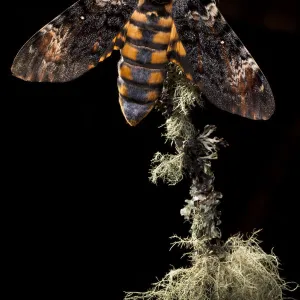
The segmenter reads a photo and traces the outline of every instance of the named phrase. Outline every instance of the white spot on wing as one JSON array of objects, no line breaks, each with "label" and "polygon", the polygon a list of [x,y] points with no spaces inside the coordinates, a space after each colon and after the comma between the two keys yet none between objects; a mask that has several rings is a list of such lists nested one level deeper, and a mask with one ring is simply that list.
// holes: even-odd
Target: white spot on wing
[{"label": "white spot on wing", "polygon": [[52,24],[48,24],[45,26],[41,29],[40,28],[40,32],[44,34],[49,31],[52,30],[53,26]]},{"label": "white spot on wing", "polygon": [[48,30],[48,31],[52,29],[53,27],[53,25],[51,24],[49,24],[45,26],[46,30]]},{"label": "white spot on wing", "polygon": [[251,69],[253,78],[259,69],[259,68],[257,64],[251,56],[248,56],[245,60],[240,57],[236,59],[237,60],[233,59],[230,61],[230,66],[232,73],[232,75],[229,81],[232,86],[238,86],[238,84],[241,80],[245,80],[246,78],[246,74],[247,70]]},{"label": "white spot on wing", "polygon": [[208,11],[210,16],[215,17],[218,13],[218,9],[215,4],[216,3],[210,3],[210,4],[206,6],[207,11]]},{"label": "white spot on wing", "polygon": [[196,11],[192,11],[190,17],[196,21],[199,21],[200,19],[200,14]]},{"label": "white spot on wing", "polygon": [[205,6],[207,14],[205,15],[201,15],[201,18],[205,21],[211,26],[214,25],[214,24],[216,20],[216,16],[218,16],[219,12],[219,11],[215,3],[211,3],[206,6]]},{"label": "white spot on wing", "polygon": [[31,54],[34,53],[34,49],[32,45],[30,45],[29,50],[30,55]]},{"label": "white spot on wing", "polygon": [[107,5],[120,5],[125,4],[125,1],[121,0],[95,0],[96,4],[97,5],[101,7],[103,7]]}]

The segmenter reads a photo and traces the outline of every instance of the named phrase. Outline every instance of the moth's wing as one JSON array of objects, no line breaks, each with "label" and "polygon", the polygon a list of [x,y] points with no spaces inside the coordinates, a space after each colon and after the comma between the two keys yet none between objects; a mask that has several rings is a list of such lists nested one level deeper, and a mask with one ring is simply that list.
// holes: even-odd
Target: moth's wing
[{"label": "moth's wing", "polygon": [[275,104],[272,92],[268,82],[257,64],[237,36],[229,26],[217,8],[214,0],[175,0],[173,6],[173,18],[178,35],[186,53],[181,58],[182,61],[188,60],[190,68],[187,72],[192,72],[192,79],[200,88],[206,98],[218,107],[226,111],[237,114],[252,119],[269,119],[273,113],[275,108]]},{"label": "moth's wing", "polygon": [[122,30],[129,19],[137,3],[137,0],[80,0],[70,7],[31,37],[18,53],[14,60],[11,70],[13,75],[27,81],[49,81],[62,82],[69,81],[78,77],[96,65],[100,61],[109,56],[114,47],[117,36]]}]

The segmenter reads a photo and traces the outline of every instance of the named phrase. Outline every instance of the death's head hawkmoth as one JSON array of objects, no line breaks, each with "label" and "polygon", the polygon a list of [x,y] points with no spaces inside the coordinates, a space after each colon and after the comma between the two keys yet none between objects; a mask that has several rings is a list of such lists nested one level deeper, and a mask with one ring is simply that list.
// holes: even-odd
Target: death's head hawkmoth
[{"label": "death's head hawkmoth", "polygon": [[151,111],[161,93],[166,73],[167,63],[171,61],[179,65],[188,79],[198,86],[206,98],[221,109],[252,119],[269,119],[274,112],[275,104],[269,83],[252,57],[220,13],[214,0],[79,0],[31,37],[18,53],[12,65],[12,74],[24,80],[35,81],[65,82],[75,79],[111,55],[113,50],[121,50],[121,59],[118,65],[119,75],[118,80],[119,100],[123,114],[130,125],[136,125]]}]

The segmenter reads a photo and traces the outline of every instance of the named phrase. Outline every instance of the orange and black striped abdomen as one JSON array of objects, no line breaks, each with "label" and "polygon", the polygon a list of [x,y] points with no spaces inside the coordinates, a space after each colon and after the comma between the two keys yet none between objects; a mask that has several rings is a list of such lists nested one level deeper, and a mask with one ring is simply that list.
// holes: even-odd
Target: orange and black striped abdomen
[{"label": "orange and black striped abdomen", "polygon": [[166,72],[166,65],[168,61],[167,54],[172,24],[171,11],[171,4],[164,5],[151,3],[146,0],[140,0],[137,9],[135,10],[125,28],[125,40],[123,48],[121,50],[121,59],[118,66],[119,76],[118,81],[119,99],[122,111],[128,123],[133,126],[137,124],[151,111],[155,104],[161,93]]}]

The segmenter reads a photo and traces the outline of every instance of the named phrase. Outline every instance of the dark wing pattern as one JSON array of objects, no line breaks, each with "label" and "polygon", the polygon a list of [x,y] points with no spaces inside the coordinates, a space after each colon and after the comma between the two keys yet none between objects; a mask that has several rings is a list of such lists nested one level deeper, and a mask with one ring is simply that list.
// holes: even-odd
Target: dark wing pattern
[{"label": "dark wing pattern", "polygon": [[21,49],[14,60],[12,67],[12,72],[15,76],[28,81],[55,81],[62,82],[69,81],[78,77],[96,65],[100,59],[103,60],[113,50],[114,44],[114,39],[122,29],[134,10],[137,4],[137,0],[80,0],[66,10],[34,35]]},{"label": "dark wing pattern", "polygon": [[193,80],[200,88],[206,98],[218,107],[224,110],[252,119],[269,119],[273,113],[275,108],[274,100],[271,89],[267,80],[253,58],[227,23],[217,8],[214,0],[174,0],[173,9],[173,18],[180,39],[186,51],[186,57],[191,67]]}]

